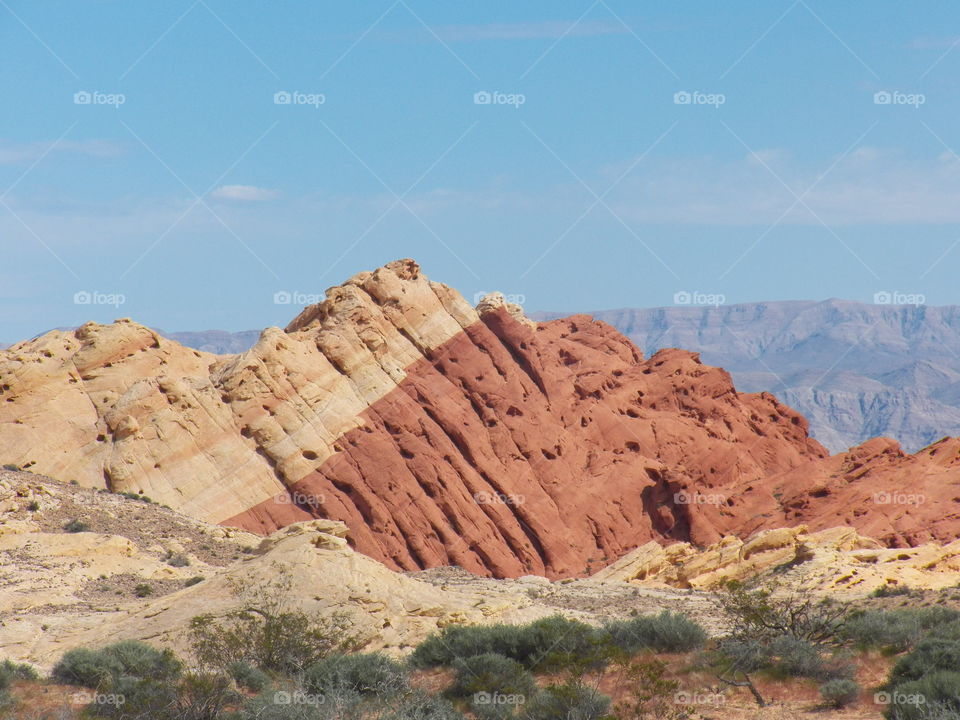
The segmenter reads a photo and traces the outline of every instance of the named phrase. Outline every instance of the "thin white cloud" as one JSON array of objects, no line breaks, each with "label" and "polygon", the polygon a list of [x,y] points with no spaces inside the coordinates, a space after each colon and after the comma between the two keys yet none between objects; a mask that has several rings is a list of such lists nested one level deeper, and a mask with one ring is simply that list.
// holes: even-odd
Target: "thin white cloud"
[{"label": "thin white cloud", "polygon": [[102,158],[117,157],[123,153],[123,146],[113,141],[99,139],[81,140],[83,141],[66,140],[42,142],[17,142],[0,139],[0,165],[10,165],[29,164],[46,153],[71,154]]},{"label": "thin white cloud", "polygon": [[278,195],[277,191],[248,185],[226,185],[218,188],[210,194],[219,199],[242,202],[258,202],[268,200],[274,198]]}]

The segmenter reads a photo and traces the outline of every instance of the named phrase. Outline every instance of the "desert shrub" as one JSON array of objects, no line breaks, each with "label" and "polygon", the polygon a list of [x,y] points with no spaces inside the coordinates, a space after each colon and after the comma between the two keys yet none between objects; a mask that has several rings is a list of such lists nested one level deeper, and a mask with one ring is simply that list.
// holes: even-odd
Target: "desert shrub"
[{"label": "desert shrub", "polygon": [[895,687],[909,681],[918,681],[929,675],[943,671],[956,671],[960,666],[960,641],[950,639],[928,638],[919,643],[916,648],[898,661],[892,670],[888,683],[889,688]]},{"label": "desert shrub", "polygon": [[410,662],[416,667],[450,666],[456,660],[484,654],[498,654],[518,662],[528,669],[542,671],[573,667],[595,668],[603,666],[609,659],[612,649],[606,634],[584,623],[557,615],[539,619],[526,625],[449,626],[428,638],[415,649]]},{"label": "desert shrub", "polygon": [[200,583],[204,580],[204,576],[194,576],[184,581],[184,587],[190,587]]},{"label": "desert shrub", "polygon": [[186,567],[190,565],[190,561],[188,556],[182,553],[168,553],[166,560],[167,564],[173,567]]},{"label": "desert shrub", "polygon": [[859,695],[860,687],[853,679],[837,678],[829,680],[822,684],[819,689],[821,696],[828,705],[835,708],[842,708],[855,702]]},{"label": "desert shrub", "polygon": [[0,664],[0,676],[6,675],[12,679],[29,680],[38,680],[40,676],[36,668],[26,663],[17,663],[8,659],[4,659]]},{"label": "desert shrub", "polygon": [[886,584],[881,586],[880,586],[870,593],[870,597],[877,598],[881,598],[901,596],[910,595],[912,591],[909,587],[901,585]]},{"label": "desert shrub", "polygon": [[632,658],[621,664],[619,676],[620,680],[614,693],[620,700],[616,706],[613,717],[622,718],[656,718],[656,720],[687,720],[692,709],[683,705],[678,693],[681,684],[667,673],[668,667],[666,663],[656,659]]},{"label": "desert shrub", "polygon": [[[466,658],[459,658],[453,662],[454,680],[448,692],[453,696],[460,698],[473,698],[478,706],[489,705],[488,699],[490,695],[529,697],[536,691],[536,684],[534,678],[519,662],[497,654],[490,653]],[[484,707],[473,708],[476,713],[483,714]]]},{"label": "desert shrub", "polygon": [[541,672],[566,668],[595,669],[603,666],[609,661],[612,648],[605,633],[579,621],[568,619],[560,615],[556,615],[540,619],[518,629],[525,655],[518,659],[523,665],[532,670]]},{"label": "desert shrub", "polygon": [[718,650],[723,659],[725,665],[733,672],[752,673],[765,667],[770,663],[770,649],[769,644],[754,640],[740,640],[732,638],[724,638],[719,643]]},{"label": "desert shrub", "polygon": [[226,669],[229,675],[236,683],[240,687],[255,693],[261,692],[270,682],[270,678],[267,674],[255,667],[243,661],[237,661],[229,664]]},{"label": "desert shrub", "polygon": [[380,653],[358,653],[356,654],[332,654],[309,666],[304,673],[303,683],[309,693],[320,695],[341,691],[352,692],[362,696],[375,696],[382,697],[395,695],[408,687],[407,671],[403,665]]},{"label": "desert shrub", "polygon": [[737,639],[746,640],[769,641],[784,635],[819,644],[836,642],[847,613],[843,605],[817,595],[812,590],[783,588],[774,581],[768,581],[763,584],[745,584],[738,581],[727,581],[715,597],[718,607],[729,618],[734,629],[733,636]]},{"label": "desert shrub", "polygon": [[701,626],[682,615],[665,611],[660,614],[634,617],[628,620],[609,623],[605,627],[614,646],[626,653],[631,655],[646,649],[662,652],[686,652],[702,647],[708,636]]},{"label": "desert shrub", "polygon": [[85,532],[89,530],[89,525],[84,521],[77,519],[72,519],[65,524],[63,528],[66,532],[75,533]]},{"label": "desert shrub", "polygon": [[931,672],[920,679],[900,683],[889,689],[889,698],[892,702],[884,715],[892,720],[930,720],[960,716],[960,674],[954,665],[954,670],[939,670]]},{"label": "desert shrub", "polygon": [[521,631],[521,626],[498,625],[476,626],[451,625],[432,635],[415,648],[410,659],[412,665],[422,668],[452,665],[455,660],[485,654],[495,653],[519,661],[524,660],[530,653],[528,639]]},{"label": "desert shrub", "polygon": [[158,650],[138,641],[128,640],[110,645],[99,650],[80,648],[66,652],[53,669],[52,676],[61,682],[80,685],[95,689],[101,688],[121,678],[152,678],[158,681],[163,681],[177,676],[183,666],[170,650]]},{"label": "desert shrub", "polygon": [[855,613],[849,616],[843,625],[842,632],[844,638],[863,648],[886,648],[898,652],[908,649],[916,645],[926,633],[936,628],[938,635],[960,637],[960,612],[949,608],[937,606],[937,607],[913,609],[901,609],[889,611],[870,611]]},{"label": "desert shrub", "polygon": [[452,704],[445,699],[420,691],[413,691],[402,698],[384,714],[379,716],[378,720],[466,720],[465,716],[454,708]]},{"label": "desert shrub", "polygon": [[41,507],[39,501],[33,500],[28,503],[27,508],[28,511],[33,512],[39,511]]},{"label": "desert shrub", "polygon": [[790,677],[802,677],[815,678],[820,676],[823,671],[824,662],[819,648],[812,643],[789,636],[781,636],[770,643],[771,667],[776,673]]},{"label": "desert shrub", "polygon": [[247,662],[265,671],[291,675],[300,672],[333,652],[354,648],[355,640],[347,631],[348,623],[345,616],[338,614],[328,618],[295,609],[289,575],[284,574],[273,582],[235,585],[234,592],[242,603],[242,607],[222,617],[203,615],[194,617],[190,624],[190,640],[193,653],[203,667],[224,668],[234,662]]},{"label": "desert shrub", "polygon": [[594,689],[578,681],[572,681],[561,685],[550,685],[535,695],[524,707],[523,716],[525,720],[602,720],[610,707],[610,698]]},{"label": "desert shrub", "polygon": [[151,585],[146,583],[142,583],[135,586],[134,593],[136,597],[141,598],[147,597],[153,594],[153,589]]},{"label": "desert shrub", "polygon": [[342,693],[326,695],[322,697],[305,694],[301,691],[292,689],[271,691],[260,695],[244,703],[236,715],[237,720],[360,720],[363,701],[360,696]]}]

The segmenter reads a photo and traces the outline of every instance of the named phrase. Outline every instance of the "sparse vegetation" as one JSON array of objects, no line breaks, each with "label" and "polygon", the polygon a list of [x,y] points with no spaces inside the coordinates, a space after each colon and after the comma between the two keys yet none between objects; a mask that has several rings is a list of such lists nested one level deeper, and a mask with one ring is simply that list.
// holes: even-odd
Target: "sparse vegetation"
[{"label": "sparse vegetation", "polygon": [[841,708],[851,704],[857,700],[860,691],[860,687],[854,680],[847,678],[836,678],[827,681],[820,686],[819,690],[822,698],[830,707],[837,708]]},{"label": "sparse vegetation", "polygon": [[69,533],[76,533],[87,532],[91,527],[85,522],[79,519],[72,519],[66,523],[63,527],[64,530]]},{"label": "sparse vegetation", "polygon": [[234,594],[244,602],[241,608],[222,617],[203,615],[194,617],[190,624],[191,645],[194,655],[203,666],[222,669],[234,662],[247,662],[265,671],[289,674],[299,673],[333,652],[352,649],[356,641],[348,632],[346,619],[339,614],[330,619],[296,609],[290,593],[291,580],[288,574],[282,574],[276,582],[234,585]]},{"label": "sparse vegetation", "polygon": [[190,565],[190,561],[186,554],[182,553],[173,553],[171,552],[167,554],[166,561],[167,564],[173,567],[186,567]]},{"label": "sparse vegetation", "polygon": [[134,595],[139,598],[147,597],[153,594],[153,589],[151,585],[146,583],[142,583],[137,585],[134,589]]},{"label": "sparse vegetation", "polygon": [[605,627],[615,647],[630,655],[645,649],[650,649],[662,652],[688,652],[702,647],[707,638],[706,632],[698,625],[682,615],[665,611],[658,615],[638,616],[628,620],[609,623]]}]

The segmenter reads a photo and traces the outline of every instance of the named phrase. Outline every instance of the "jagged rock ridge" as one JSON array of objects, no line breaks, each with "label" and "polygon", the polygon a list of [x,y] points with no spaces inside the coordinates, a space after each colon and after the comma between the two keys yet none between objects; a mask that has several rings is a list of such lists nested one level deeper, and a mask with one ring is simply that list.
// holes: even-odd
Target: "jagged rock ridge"
[{"label": "jagged rock ridge", "polygon": [[[586,575],[650,540],[712,543],[724,535],[809,520],[803,502],[784,508],[774,480],[817,466],[833,482],[825,449],[808,436],[806,420],[768,394],[738,394],[725,370],[704,365],[695,353],[666,349],[648,359],[614,328],[583,315],[537,324],[495,297],[480,303],[481,315],[448,286],[429,281],[411,259],[363,273],[328,291],[325,302],[306,308],[285,330],[267,328],[253,348],[239,355],[217,356],[186,348],[128,320],[51,333],[0,354],[0,460],[89,486],[142,493],[198,518],[267,533],[294,522],[319,516],[347,522],[354,548],[400,570],[455,564],[480,574],[569,576]],[[950,530],[950,524],[929,525],[929,507],[894,525],[891,542],[914,542]],[[883,487],[885,474],[869,487]]]}]

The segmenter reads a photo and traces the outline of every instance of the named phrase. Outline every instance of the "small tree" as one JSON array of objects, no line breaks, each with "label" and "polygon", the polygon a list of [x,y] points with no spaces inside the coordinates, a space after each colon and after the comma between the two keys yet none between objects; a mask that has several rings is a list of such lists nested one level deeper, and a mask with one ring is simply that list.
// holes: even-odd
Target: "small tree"
[{"label": "small tree", "polygon": [[233,593],[243,602],[239,608],[220,617],[209,614],[195,616],[190,623],[190,641],[193,653],[202,666],[223,669],[236,662],[247,662],[263,670],[285,674],[299,673],[332,652],[357,649],[357,638],[348,633],[349,622],[344,614],[338,612],[328,619],[317,613],[308,613],[295,608],[291,577],[283,570],[278,581],[266,582],[234,582]]},{"label": "small tree", "polygon": [[732,636],[749,641],[766,641],[785,636],[818,644],[838,644],[839,631],[848,612],[844,606],[829,599],[815,595],[811,589],[794,589],[784,590],[775,582],[745,584],[738,581],[728,581],[722,585],[716,596],[717,605],[730,620],[733,627]]}]

